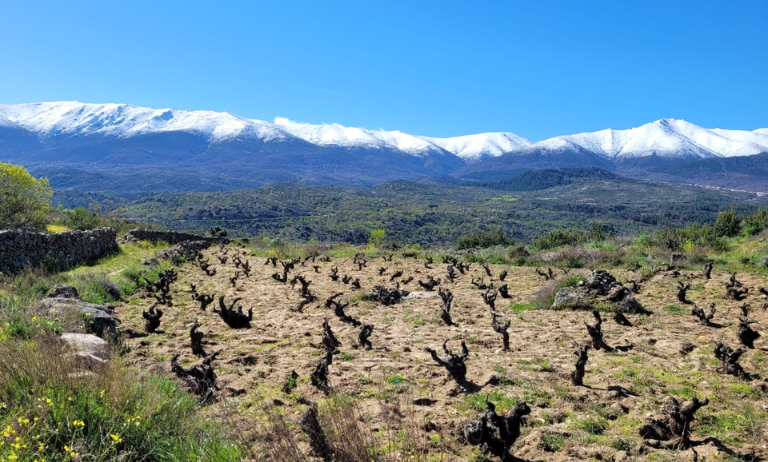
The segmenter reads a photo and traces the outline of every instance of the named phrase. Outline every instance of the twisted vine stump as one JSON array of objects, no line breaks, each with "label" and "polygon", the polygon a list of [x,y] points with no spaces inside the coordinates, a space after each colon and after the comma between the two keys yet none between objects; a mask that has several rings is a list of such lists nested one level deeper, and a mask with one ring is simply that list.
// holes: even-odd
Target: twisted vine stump
[{"label": "twisted vine stump", "polygon": [[325,462],[333,462],[334,458],[334,454],[328,442],[326,435],[319,422],[318,417],[318,408],[316,403],[307,399],[301,398],[299,402],[308,406],[308,408],[302,415],[299,420],[299,425],[301,429],[307,436],[309,440],[309,444],[313,454]]},{"label": "twisted vine stump", "polygon": [[450,290],[443,290],[441,287],[438,291],[443,303],[442,311],[440,315],[441,319],[445,322],[446,325],[450,326],[454,324],[450,315],[450,312],[454,296]]},{"label": "twisted vine stump", "polygon": [[438,277],[438,279],[434,279],[431,275],[428,275],[426,281],[424,281],[418,280],[418,284],[427,291],[433,291],[436,286],[440,285],[441,281]]},{"label": "twisted vine stump", "polygon": [[204,333],[197,330],[200,326],[198,319],[199,318],[195,318],[192,326],[190,330],[190,343],[193,354],[200,356],[204,356],[205,354],[202,344],[202,340],[204,336]]},{"label": "twisted vine stump", "polygon": [[740,358],[746,351],[740,348],[734,350],[720,342],[717,342],[714,349],[714,353],[716,358],[721,361],[721,369],[727,374],[746,379],[750,377],[739,363]]},{"label": "twisted vine stump", "polygon": [[692,304],[692,302],[687,299],[687,291],[691,288],[690,284],[685,284],[681,282],[678,282],[678,287],[677,298],[681,303],[686,304]]},{"label": "twisted vine stump", "polygon": [[464,341],[461,342],[462,350],[461,354],[457,355],[447,348],[447,340],[442,347],[446,356],[444,360],[439,357],[434,349],[428,348],[426,350],[437,364],[445,368],[449,373],[452,378],[459,386],[464,387],[467,382],[466,377],[467,367],[466,369],[465,361],[469,354],[469,352]]},{"label": "twisted vine stump", "polygon": [[508,329],[511,323],[508,319],[504,324],[498,322],[497,315],[495,312],[492,312],[492,327],[494,331],[502,335],[503,341],[503,351],[509,351],[509,338]]},{"label": "twisted vine stump", "polygon": [[358,342],[360,347],[368,350],[372,350],[372,345],[369,339],[373,331],[374,327],[372,324],[362,324],[358,338]]},{"label": "twisted vine stump", "polygon": [[467,443],[474,446],[480,446],[483,453],[489,453],[498,458],[503,462],[517,460],[510,454],[510,449],[520,436],[520,427],[525,416],[531,413],[530,407],[524,402],[516,404],[504,417],[496,413],[495,405],[486,399],[486,409],[477,420],[464,423],[462,427],[462,434]]},{"label": "twisted vine stump", "polygon": [[628,327],[632,327],[632,323],[628,320],[624,314],[623,309],[619,306],[613,308],[613,318],[616,323],[620,325]]},{"label": "twisted vine stump", "polygon": [[159,309],[156,309],[157,304],[153,304],[148,311],[143,311],[143,317],[145,320],[145,328],[146,332],[150,333],[154,333],[160,325],[160,320],[163,315],[163,311]]},{"label": "twisted vine stump", "polygon": [[751,349],[754,349],[754,341],[760,337],[760,333],[751,328],[751,324],[757,323],[749,318],[749,307],[746,305],[742,305],[741,308],[742,312],[742,316],[739,317],[739,326],[738,335],[741,343]]},{"label": "twisted vine stump", "polygon": [[242,298],[236,298],[228,307],[224,302],[224,296],[219,296],[219,310],[214,310],[229,327],[235,329],[251,328],[250,322],[253,318],[252,307],[248,311],[248,315],[244,314],[242,307],[238,306],[235,310],[235,306]]},{"label": "twisted vine stump", "polygon": [[571,380],[574,386],[583,386],[583,379],[585,375],[585,368],[588,358],[588,351],[590,347],[588,344],[581,345],[575,344],[576,350],[574,353],[577,357],[577,361],[575,366],[575,370],[571,374]]},{"label": "twisted vine stump", "polygon": [[661,448],[672,449],[686,449],[694,445],[690,440],[690,428],[692,423],[695,419],[695,413],[701,408],[709,404],[708,398],[702,401],[695,397],[691,400],[681,405],[675,398],[671,397],[667,401],[662,411],[662,416],[660,419],[654,418],[649,418],[644,425],[640,427],[639,432],[640,436],[646,439],[652,439],[662,441]]},{"label": "twisted vine stump", "polygon": [[495,302],[497,298],[497,293],[494,289],[490,288],[483,294],[483,302],[492,310],[490,311],[495,311]]},{"label": "twisted vine stump", "polygon": [[614,351],[614,349],[609,346],[605,343],[603,339],[602,324],[602,320],[600,314],[596,309],[592,313],[596,320],[595,324],[591,325],[584,322],[588,333],[592,340],[593,347],[597,350],[603,349],[608,352]]},{"label": "twisted vine stump", "polygon": [[710,309],[709,313],[705,313],[703,309],[699,308],[699,307],[695,305],[691,312],[695,317],[697,317],[700,323],[705,326],[713,326],[712,320],[714,316],[716,311],[716,307],[714,303],[710,304]]},{"label": "twisted vine stump", "polygon": [[177,376],[199,396],[202,402],[208,402],[214,399],[217,388],[217,377],[211,365],[214,359],[218,356],[219,352],[215,352],[202,360],[200,364],[194,366],[188,369],[183,368],[178,363],[179,354],[174,355],[171,360],[171,371]]}]

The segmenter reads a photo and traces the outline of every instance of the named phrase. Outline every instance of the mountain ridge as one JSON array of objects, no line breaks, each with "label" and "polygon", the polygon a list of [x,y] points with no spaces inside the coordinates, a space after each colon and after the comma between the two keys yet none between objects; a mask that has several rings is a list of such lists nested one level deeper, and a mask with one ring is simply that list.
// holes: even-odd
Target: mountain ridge
[{"label": "mountain ridge", "polygon": [[[668,171],[674,164],[707,159],[740,159],[768,151],[768,127],[751,131],[703,128],[681,119],[662,119],[622,131],[612,129],[555,137],[535,143],[511,132],[492,132],[443,138],[415,135],[396,130],[376,130],[332,124],[310,124],[279,117],[272,122],[245,118],[229,112],[194,111],[115,104],[66,102],[0,105],[0,160],[24,164],[36,171],[44,171],[68,187],[94,191],[87,179],[96,173],[100,187],[108,187],[113,178],[123,192],[131,188],[133,174],[137,190],[210,190],[224,184],[227,189],[258,186],[278,182],[292,182],[310,185],[339,185],[363,188],[398,179],[415,181],[422,177],[449,183],[448,176],[462,180],[501,180],[531,169],[596,167],[627,176],[641,177],[650,169],[665,167],[665,178],[685,179]],[[768,181],[741,169],[738,178],[727,178],[732,174],[718,163],[704,163],[702,168],[718,170],[717,184],[737,184],[742,179],[760,191],[768,191]],[[715,175],[698,175],[705,179]]]},{"label": "mountain ridge", "polygon": [[0,126],[20,127],[47,137],[57,136],[96,135],[127,137],[151,133],[180,131],[204,134],[214,143],[239,138],[257,138],[265,141],[301,139],[313,145],[394,149],[417,156],[425,152],[450,153],[469,163],[513,152],[523,155],[538,150],[560,150],[578,147],[610,159],[655,155],[691,158],[728,157],[759,154],[768,150],[768,128],[760,128],[752,131],[703,128],[681,119],[666,118],[628,129],[609,129],[554,137],[534,143],[512,132],[491,132],[442,138],[410,134],[397,130],[373,130],[336,124],[311,124],[278,117],[272,122],[242,117],[232,113],[199,110],[189,111],[167,108],[154,108],[114,103],[101,104],[67,101],[0,105]]}]

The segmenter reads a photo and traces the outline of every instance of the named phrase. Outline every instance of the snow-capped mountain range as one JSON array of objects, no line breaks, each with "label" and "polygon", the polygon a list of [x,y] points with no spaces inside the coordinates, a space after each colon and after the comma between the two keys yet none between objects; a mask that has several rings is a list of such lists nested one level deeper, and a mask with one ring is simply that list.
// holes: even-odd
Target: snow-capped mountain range
[{"label": "snow-capped mountain range", "polygon": [[638,127],[622,130],[608,129],[590,133],[560,136],[529,145],[520,150],[523,153],[539,150],[559,150],[582,149],[609,159],[625,159],[652,156],[679,158],[703,158],[748,156],[768,151],[768,129],[760,129],[753,131],[714,129],[706,129],[681,119],[662,119]]},{"label": "snow-capped mountain range", "polygon": [[703,158],[745,156],[768,151],[768,127],[752,131],[703,128],[686,121],[677,119],[662,119],[634,128],[623,130],[608,129],[590,133],[560,136],[535,143],[512,133],[498,132],[443,138],[413,135],[399,131],[374,130],[331,124],[316,124],[302,123],[279,117],[272,122],[246,118],[227,112],[157,109],[121,104],[90,104],[75,102],[51,102],[0,106],[0,127],[25,129],[43,137],[66,137],[88,135],[102,135],[110,137],[129,137],[154,133],[187,132],[203,136],[213,143],[233,140],[256,139],[265,142],[299,139],[316,146],[394,150],[418,157],[450,153],[469,163],[509,153],[528,154],[539,151],[584,150],[608,159],[628,159],[649,156],[677,158]]},{"label": "snow-capped mountain range", "polygon": [[266,142],[296,138],[317,146],[357,147],[395,150],[419,157],[429,154],[444,154],[448,152],[468,161],[476,161],[489,156],[497,156],[523,146],[529,145],[530,141],[511,133],[488,133],[450,138],[434,138],[412,135],[399,131],[371,130],[334,124],[312,124],[295,122],[281,117],[276,118],[274,123],[241,117],[227,112],[199,111],[187,111],[171,109],[157,109],[120,104],[90,104],[75,102],[52,102],[12,105],[0,105],[0,126],[12,123],[43,136],[104,135],[118,137],[128,137],[152,133],[173,132],[187,132],[199,134],[214,142],[230,141],[234,139],[255,138]]},{"label": "snow-capped mountain range", "polygon": [[[560,136],[534,143],[510,132],[495,132],[443,138],[407,134],[401,131],[374,130],[331,124],[310,124],[279,117],[272,122],[246,118],[227,112],[158,109],[121,104],[88,104],[75,101],[0,105],[0,161],[20,163],[51,179],[53,186],[97,191],[116,190],[132,192],[150,190],[213,190],[252,187],[275,182],[364,187],[395,180],[419,180],[449,184],[456,181],[504,179],[530,169],[573,167],[596,167],[636,177],[669,181],[691,181],[688,173],[675,176],[657,170],[682,163],[713,161],[705,166],[689,166],[687,172],[708,172],[699,176],[701,181],[728,185],[748,184],[740,178],[733,179],[736,171],[751,174],[750,184],[768,188],[768,178],[761,180],[761,162],[768,162],[768,149],[768,127],[752,131],[703,128],[683,120],[663,119],[634,128]],[[716,183],[720,177],[729,177],[728,182]]]}]

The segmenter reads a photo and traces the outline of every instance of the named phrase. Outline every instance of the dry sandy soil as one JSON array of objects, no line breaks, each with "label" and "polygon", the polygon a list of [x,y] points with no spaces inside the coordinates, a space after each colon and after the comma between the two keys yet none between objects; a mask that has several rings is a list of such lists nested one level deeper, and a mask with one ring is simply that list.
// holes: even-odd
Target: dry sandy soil
[{"label": "dry sandy soil", "polygon": [[[584,387],[572,386],[569,377],[575,362],[573,343],[590,341],[583,321],[594,322],[589,311],[530,310],[512,305],[530,303],[546,283],[530,268],[491,264],[494,276],[506,269],[511,300],[497,299],[497,313],[510,322],[511,351],[502,351],[502,337],[491,329],[491,316],[471,278],[483,276],[491,282],[479,264],[450,284],[445,277],[446,265],[439,262],[427,270],[422,259],[396,257],[392,263],[373,258],[360,272],[351,257],[316,263],[320,272],[297,264],[294,273],[305,274],[319,300],[299,313],[293,310],[299,303],[298,289],[271,279],[270,275],[281,267],[265,266],[263,257],[247,256],[254,270],[249,278],[240,278],[233,289],[228,278],[237,271],[232,263],[218,264],[218,247],[204,251],[219,272],[209,278],[194,264],[183,264],[173,288],[174,307],[165,307],[159,333],[126,340],[126,362],[170,374],[169,359],[179,352],[183,366],[199,362],[189,348],[189,328],[195,317],[200,320],[207,352],[221,351],[214,364],[222,398],[209,409],[231,409],[256,420],[264,408],[273,407],[293,423],[305,407],[296,403],[297,393],[319,402],[326,397],[307,380],[321,356],[321,324],[327,318],[342,346],[329,371],[334,393],[355,396],[361,427],[393,459],[409,459],[408,448],[421,447],[418,460],[469,460],[479,454],[476,448],[460,443],[456,429],[461,422],[477,418],[487,396],[504,412],[517,401],[525,400],[533,410],[511,452],[522,460],[693,460],[694,452],[651,448],[637,433],[647,416],[659,412],[670,395],[684,402],[692,397],[709,398],[710,404],[698,411],[691,438],[696,441],[709,440],[696,448],[700,460],[762,460],[768,456],[767,401],[766,333],[741,359],[745,370],[759,378],[748,381],[721,373],[713,354],[714,341],[722,341],[735,349],[739,344],[737,333],[740,302],[726,299],[724,285],[730,275],[716,270],[707,282],[699,272],[684,272],[678,278],[662,272],[644,284],[637,298],[652,315],[628,315],[633,327],[619,326],[604,312],[605,341],[612,346],[634,346],[627,352],[590,351]],[[463,339],[469,348],[468,379],[481,385],[493,376],[503,380],[476,393],[463,393],[424,348],[440,349],[444,341],[457,352]],[[227,303],[240,296],[242,307],[254,309],[251,329],[230,330],[210,307],[202,312],[189,293],[190,283],[196,283],[198,292],[225,296]],[[398,269],[415,280],[404,287],[413,292],[404,302],[389,307],[364,299],[374,285],[390,285],[388,276]],[[335,292],[344,292],[339,300],[351,302],[346,314],[374,326],[371,351],[356,348],[358,329],[340,322],[322,303]],[[704,308],[716,302],[718,328],[701,325],[676,298],[678,280],[692,283],[688,298]],[[743,273],[737,277],[750,291],[748,299],[757,331],[765,329],[767,314],[757,288],[768,285],[764,275]],[[441,302],[437,292],[426,292],[415,282],[429,275],[443,279],[440,287],[450,289],[455,296],[452,314],[456,326],[447,326],[439,317]],[[116,309],[124,329],[144,330],[142,311],[152,304],[148,294],[141,293]],[[360,279],[362,291],[329,279],[330,267]],[[294,369],[300,377],[292,397],[281,390],[286,375]],[[632,275],[627,269],[608,269],[622,282]],[[292,427],[302,451],[309,450],[297,427]],[[686,341],[695,347],[688,355],[680,352]],[[620,386],[632,393],[623,397],[614,387]],[[589,269],[574,270],[570,274],[588,275]],[[384,276],[378,276],[378,267],[389,267]],[[230,255],[244,249],[229,248]],[[674,304],[683,310],[663,308]]]}]

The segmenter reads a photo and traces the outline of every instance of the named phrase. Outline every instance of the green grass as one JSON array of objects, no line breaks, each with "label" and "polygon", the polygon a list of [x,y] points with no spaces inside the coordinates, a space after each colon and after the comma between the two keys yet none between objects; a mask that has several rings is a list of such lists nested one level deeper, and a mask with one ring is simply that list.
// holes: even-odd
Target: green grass
[{"label": "green grass", "polygon": [[494,391],[488,394],[474,394],[464,397],[465,403],[469,404],[473,410],[482,411],[486,409],[486,399],[495,405],[498,413],[506,412],[513,407],[520,401],[518,398],[509,396],[499,391]]},{"label": "green grass", "polygon": [[115,363],[86,380],[71,379],[65,370],[72,370],[61,362],[63,355],[52,354],[57,346],[48,342],[47,337],[38,337],[34,343],[6,341],[0,349],[0,357],[15,356],[18,362],[11,369],[3,368],[0,385],[0,427],[8,428],[18,446],[12,446],[9,441],[0,436],[7,443],[0,446],[0,460],[41,460],[66,460],[88,455],[88,460],[101,461],[124,460],[128,461],[149,460],[177,461],[194,460],[234,461],[243,458],[239,448],[219,425],[199,419],[199,404],[195,397],[182,389],[169,377],[152,375],[140,377]]},{"label": "green grass", "polygon": [[609,425],[609,421],[604,418],[595,418],[589,417],[589,418],[578,420],[572,423],[572,427],[578,429],[585,431],[591,435],[602,435],[608,429]]},{"label": "green grass", "polygon": [[565,439],[563,435],[551,433],[547,433],[542,436],[542,445],[544,450],[548,452],[557,452],[562,451],[564,447]]},{"label": "green grass", "polygon": [[529,304],[518,304],[514,303],[510,305],[510,310],[517,313],[526,311],[530,311],[535,309],[533,305]]},{"label": "green grass", "polygon": [[675,305],[668,305],[664,307],[661,309],[665,312],[674,314],[678,315],[682,315],[686,314],[686,311],[682,308],[679,307]]},{"label": "green grass", "polygon": [[571,288],[576,287],[585,283],[586,283],[586,277],[579,275],[575,275],[567,278],[561,285],[562,288]]}]

